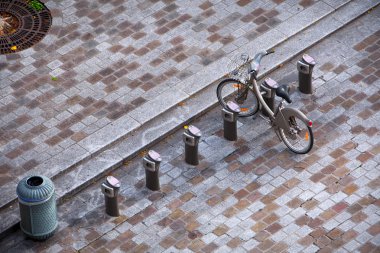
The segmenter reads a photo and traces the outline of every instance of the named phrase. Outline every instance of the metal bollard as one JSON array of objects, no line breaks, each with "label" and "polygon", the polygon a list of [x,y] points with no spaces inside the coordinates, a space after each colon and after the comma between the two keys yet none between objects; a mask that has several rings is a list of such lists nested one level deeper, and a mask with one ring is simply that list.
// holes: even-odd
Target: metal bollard
[{"label": "metal bollard", "polygon": [[305,53],[302,58],[302,59],[297,62],[297,66],[299,83],[299,91],[305,94],[312,94],[313,90],[312,89],[312,70],[316,63],[314,59]]},{"label": "metal bollard", "polygon": [[[265,102],[272,111],[274,111],[275,103],[275,91],[278,86],[279,86],[277,82],[270,78],[266,78],[260,87],[260,90],[266,92],[264,96],[263,94],[263,98]],[[268,112],[262,106],[262,114],[265,116],[269,116]]]},{"label": "metal bollard", "polygon": [[162,161],[161,157],[158,153],[153,150],[148,151],[148,155],[143,158],[143,165],[145,169],[146,179],[146,187],[152,191],[156,191],[160,190],[159,175],[159,166],[161,161]]},{"label": "metal bollard", "polygon": [[237,139],[237,120],[238,114],[240,111],[240,107],[235,103],[231,101],[227,102],[227,109],[223,108],[222,113],[224,124],[224,138],[230,141],[236,141]]},{"label": "metal bollard", "polygon": [[116,217],[120,215],[119,212],[118,201],[117,199],[121,184],[120,184],[119,180],[112,176],[107,176],[106,180],[101,186],[102,193],[103,193],[105,197],[105,201],[106,213],[111,216]]},{"label": "metal bollard", "polygon": [[201,131],[196,127],[192,125],[191,124],[183,134],[183,140],[185,144],[185,162],[191,165],[197,165],[199,164],[198,153],[198,146],[201,135]]}]

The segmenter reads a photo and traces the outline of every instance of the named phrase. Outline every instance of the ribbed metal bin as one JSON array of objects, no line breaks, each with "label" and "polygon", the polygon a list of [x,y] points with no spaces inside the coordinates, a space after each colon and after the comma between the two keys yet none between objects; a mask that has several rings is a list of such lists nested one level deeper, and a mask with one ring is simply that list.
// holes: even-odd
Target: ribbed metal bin
[{"label": "ribbed metal bin", "polygon": [[34,239],[41,240],[46,239],[54,234],[58,224],[55,193],[55,188],[53,182],[48,178],[44,176],[29,176],[22,179],[17,186],[17,192],[19,203],[21,220],[20,225],[22,231],[28,236]]}]

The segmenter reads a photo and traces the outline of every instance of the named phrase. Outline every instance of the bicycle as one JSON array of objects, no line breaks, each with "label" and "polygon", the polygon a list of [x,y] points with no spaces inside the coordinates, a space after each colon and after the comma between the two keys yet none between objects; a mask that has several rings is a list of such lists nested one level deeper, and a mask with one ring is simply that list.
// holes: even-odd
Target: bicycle
[{"label": "bicycle", "polygon": [[[287,108],[283,105],[285,100],[290,105],[292,101],[289,95],[289,89],[287,85],[278,85],[274,82],[268,87],[261,85],[259,90],[257,80],[261,59],[265,56],[274,53],[274,49],[269,49],[271,50],[259,52],[251,61],[247,55],[242,55],[243,64],[239,66],[230,73],[230,77],[221,81],[218,85],[217,90],[217,96],[220,104],[227,109],[227,102],[232,100],[239,104],[241,109],[238,117],[246,117],[254,115],[259,109],[259,104],[266,111],[269,121],[274,129],[276,134],[292,152],[299,154],[306,154],[313,148],[314,139],[312,129],[312,121],[305,116],[300,110],[292,108]],[[273,112],[262,97],[267,95],[274,91],[276,95],[282,99],[277,107]]]}]

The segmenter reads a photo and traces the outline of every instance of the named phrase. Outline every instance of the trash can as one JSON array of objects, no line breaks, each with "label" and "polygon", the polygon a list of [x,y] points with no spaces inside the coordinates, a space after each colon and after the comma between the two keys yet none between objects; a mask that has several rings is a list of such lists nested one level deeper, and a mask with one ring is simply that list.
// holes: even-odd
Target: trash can
[{"label": "trash can", "polygon": [[106,213],[111,216],[116,217],[120,216],[119,212],[118,201],[118,195],[121,185],[119,180],[112,176],[107,176],[106,180],[101,186],[102,193],[103,193],[105,197],[105,201]]},{"label": "trash can", "polygon": [[53,182],[48,177],[35,175],[33,176],[28,176],[22,179],[19,183],[16,190],[18,198],[21,220],[20,225],[21,230],[28,236],[33,239],[42,240],[46,239],[53,235],[58,225],[56,204],[55,189]]},{"label": "trash can", "polygon": [[[275,92],[278,87],[279,86],[277,82],[270,78],[266,78],[262,84],[260,88],[261,88],[261,91],[265,91],[266,93],[267,94],[263,95],[263,98],[265,102],[272,111],[273,112],[274,111],[275,101]],[[262,106],[262,109],[261,109],[264,116],[269,116],[269,114]]]},{"label": "trash can", "polygon": [[302,59],[297,62],[298,77],[299,81],[299,91],[305,94],[312,94],[312,75],[313,67],[314,67],[316,63],[314,59],[310,56],[306,54],[304,54],[302,58]]}]

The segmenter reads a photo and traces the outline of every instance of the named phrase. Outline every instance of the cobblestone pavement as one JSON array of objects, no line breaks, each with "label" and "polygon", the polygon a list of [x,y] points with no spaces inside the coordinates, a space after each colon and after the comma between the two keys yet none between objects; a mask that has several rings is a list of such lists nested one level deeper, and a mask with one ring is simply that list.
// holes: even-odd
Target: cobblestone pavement
[{"label": "cobblestone pavement", "polygon": [[[2,252],[105,252],[318,252],[380,252],[380,179],[379,175],[380,149],[379,121],[380,97],[380,51],[379,10],[375,9],[308,51],[317,61],[313,83],[315,90],[314,95],[301,95],[295,90],[292,95],[295,107],[302,108],[314,121],[315,146],[310,154],[296,155],[288,151],[261,117],[239,120],[239,140],[231,143],[223,139],[220,108],[216,108],[192,123],[202,130],[203,136],[199,146],[201,163],[196,167],[184,164],[182,131],[177,132],[152,148],[164,157],[160,170],[161,192],[151,192],[144,187],[144,170],[141,163],[142,154],[115,171],[113,175],[121,180],[122,186],[120,194],[121,214],[120,218],[110,218],[104,214],[103,198],[98,182],[59,207],[59,231],[44,243],[25,239],[19,230],[1,241]],[[296,75],[294,62],[287,64],[272,75],[275,80],[295,80]]]},{"label": "cobblestone pavement", "polygon": [[[21,177],[58,154],[69,151],[61,160],[70,160],[73,156],[88,157],[96,145],[92,142],[87,146],[79,143],[116,120],[168,90],[172,86],[256,37],[272,29],[294,15],[317,4],[331,11],[334,1],[318,1],[306,0],[284,1],[280,0],[266,1],[258,0],[220,1],[222,0],[200,1],[146,0],[142,1],[102,0],[62,0],[46,2],[52,13],[53,24],[48,36],[33,48],[17,53],[0,56],[0,168],[2,172],[0,176],[0,186],[4,186],[13,179]],[[58,171],[49,176],[57,175],[64,166],[51,163],[37,171],[45,174],[47,169]],[[127,116],[125,125],[135,125],[138,120]]]}]

